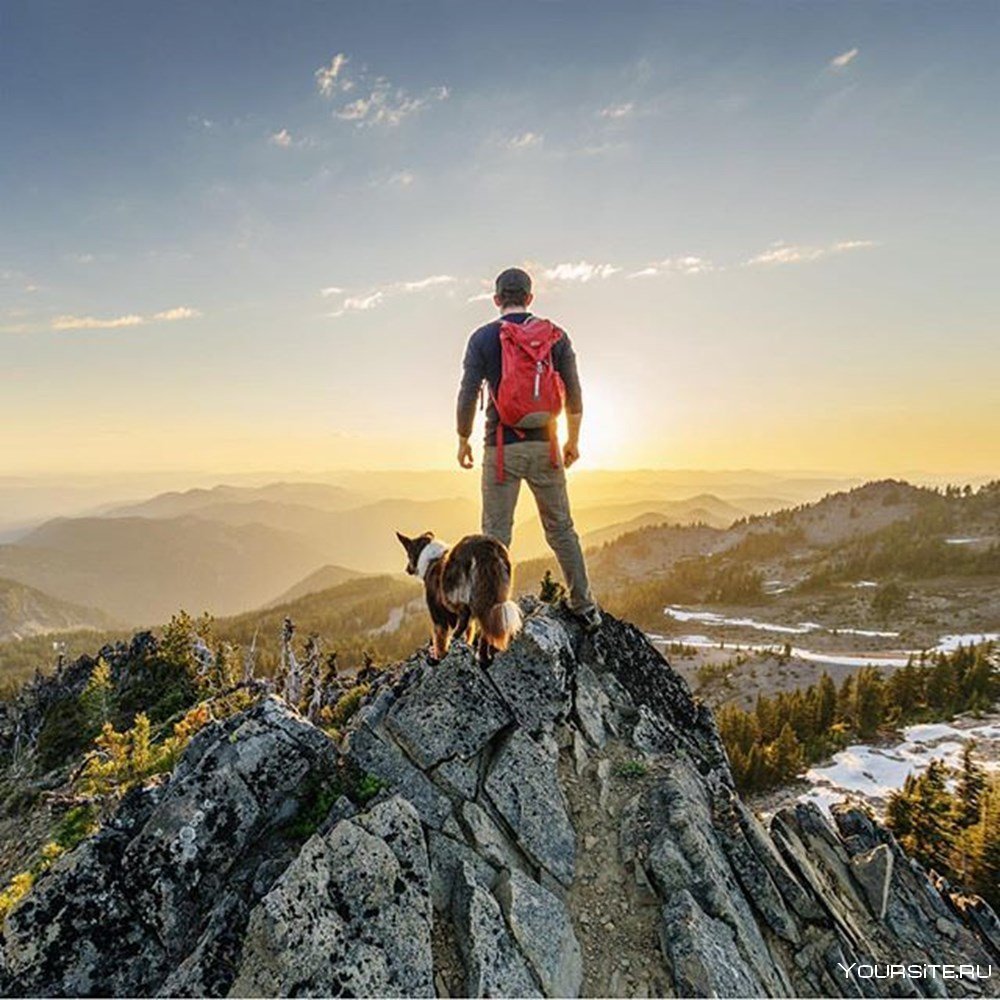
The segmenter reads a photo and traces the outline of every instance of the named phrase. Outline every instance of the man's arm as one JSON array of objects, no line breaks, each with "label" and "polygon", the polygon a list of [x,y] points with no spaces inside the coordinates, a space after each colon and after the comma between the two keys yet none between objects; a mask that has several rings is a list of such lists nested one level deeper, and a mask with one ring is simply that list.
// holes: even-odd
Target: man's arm
[{"label": "man's arm", "polygon": [[463,363],[463,372],[458,395],[456,419],[459,443],[457,457],[459,464],[464,468],[471,468],[473,464],[473,452],[469,441],[473,428],[477,398],[485,373],[475,334],[468,341]]},{"label": "man's arm", "polygon": [[568,469],[579,457],[579,437],[583,414],[582,393],[578,373],[575,353],[568,336],[563,331],[563,336],[553,351],[553,362],[564,383],[566,392],[567,440],[563,450],[563,463]]}]

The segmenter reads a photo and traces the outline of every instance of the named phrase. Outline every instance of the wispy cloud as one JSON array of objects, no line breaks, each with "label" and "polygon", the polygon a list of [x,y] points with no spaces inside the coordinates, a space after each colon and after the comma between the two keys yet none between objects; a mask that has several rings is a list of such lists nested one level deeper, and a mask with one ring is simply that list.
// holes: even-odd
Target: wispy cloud
[{"label": "wispy cloud", "polygon": [[628,150],[629,146],[626,142],[614,142],[609,141],[590,144],[580,147],[574,151],[576,154],[586,156],[601,156],[616,153],[620,153]]},{"label": "wispy cloud", "polygon": [[650,264],[638,270],[629,273],[626,277],[630,279],[659,276],[666,274],[697,275],[717,270],[716,266],[708,259],[693,255],[687,255],[664,259]]},{"label": "wispy cloud", "polygon": [[410,170],[405,169],[389,172],[380,172],[371,178],[370,183],[372,187],[387,188],[392,188],[404,190],[412,186],[416,180],[416,175]]},{"label": "wispy cloud", "polygon": [[268,139],[269,144],[282,148],[287,148],[291,146],[293,142],[292,136],[288,129],[283,128],[276,132],[271,134]]},{"label": "wispy cloud", "polygon": [[547,269],[543,272],[545,278],[552,281],[575,282],[585,283],[595,279],[606,279],[619,272],[621,268],[607,263],[601,264],[592,264],[586,261],[581,261],[572,263],[561,263]]},{"label": "wispy cloud", "polygon": [[743,266],[775,265],[811,262],[828,256],[859,249],[871,248],[877,246],[877,242],[869,240],[849,240],[839,242],[826,246],[810,246],[791,244],[780,242],[773,244],[766,250],[745,261]]},{"label": "wispy cloud", "polygon": [[341,74],[349,60],[345,53],[338,53],[333,56],[330,65],[316,70],[314,74],[319,92],[325,97],[330,97],[338,90],[346,91],[353,87],[353,82],[348,79],[346,73],[342,79]]},{"label": "wispy cloud", "polygon": [[457,279],[451,275],[441,274],[437,274],[419,280],[402,283],[401,290],[408,292],[421,291],[436,286],[446,285],[454,283]]},{"label": "wispy cloud", "polygon": [[855,47],[832,58],[828,64],[829,68],[835,70],[841,70],[847,67],[859,54],[859,49]]},{"label": "wispy cloud", "polygon": [[128,314],[115,317],[103,318],[89,316],[61,315],[52,319],[51,330],[58,331],[117,329],[141,326],[149,323],[170,322],[195,318],[201,315],[200,311],[186,306],[179,306],[150,315]]},{"label": "wispy cloud", "polygon": [[626,102],[609,105],[603,108],[598,112],[598,116],[602,118],[614,120],[625,118],[631,116],[635,110],[635,106],[633,102]]},{"label": "wispy cloud", "polygon": [[346,68],[351,59],[343,53],[337,53],[330,64],[317,70],[314,75],[318,91],[323,97],[340,102],[332,113],[338,119],[354,123],[358,127],[382,126],[393,127],[430,104],[446,100],[451,95],[447,86],[436,86],[416,95],[409,93],[405,88],[393,85],[385,76],[373,76],[362,66],[357,74],[350,73]]},{"label": "wispy cloud", "polygon": [[[445,274],[434,274],[421,279],[389,283],[373,287],[363,292],[346,296],[337,309],[327,314],[331,318],[337,318],[352,312],[367,311],[382,305],[385,301],[394,296],[422,292],[451,285],[459,280],[453,276]],[[321,296],[326,297],[346,294],[344,290],[336,286],[330,286],[321,290]]]},{"label": "wispy cloud", "polygon": [[182,306],[173,308],[156,313],[152,316],[152,320],[160,322],[166,321],[167,322],[196,318],[201,315],[200,311],[189,307]]},{"label": "wispy cloud", "polygon": [[544,135],[533,131],[527,131],[511,137],[506,140],[504,144],[509,150],[524,150],[533,147],[540,146],[544,141]]},{"label": "wispy cloud", "polygon": [[349,297],[344,300],[342,307],[343,311],[366,311],[375,307],[381,303],[384,298],[385,293],[382,291],[376,291],[366,296],[354,297]]}]

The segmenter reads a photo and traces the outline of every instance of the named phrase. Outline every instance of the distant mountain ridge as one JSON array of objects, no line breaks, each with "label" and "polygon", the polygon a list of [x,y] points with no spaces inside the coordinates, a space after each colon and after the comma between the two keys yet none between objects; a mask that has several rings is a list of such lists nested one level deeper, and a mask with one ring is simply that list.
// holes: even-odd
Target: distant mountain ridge
[{"label": "distant mountain ridge", "polygon": [[274,599],[266,603],[263,608],[268,609],[293,602],[302,597],[338,586],[348,581],[365,577],[366,574],[340,566],[328,564],[313,572]]},{"label": "distant mountain ridge", "polygon": [[7,579],[0,579],[0,640],[21,639],[30,636],[47,634],[84,628],[105,629],[114,626],[113,620],[102,611],[58,599],[35,588]]}]

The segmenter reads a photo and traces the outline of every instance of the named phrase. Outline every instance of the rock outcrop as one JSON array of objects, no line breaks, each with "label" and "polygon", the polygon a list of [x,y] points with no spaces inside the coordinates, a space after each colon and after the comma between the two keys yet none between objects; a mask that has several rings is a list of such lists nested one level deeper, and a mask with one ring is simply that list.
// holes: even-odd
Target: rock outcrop
[{"label": "rock outcrop", "polygon": [[[212,723],[192,741],[172,777],[127,795],[110,825],[58,860],[8,916],[0,940],[0,991],[7,995],[447,995],[1000,996],[1000,923],[984,902],[955,893],[907,858],[890,834],[857,809],[835,809],[833,826],[814,806],[782,810],[765,829],[738,798],[713,718],[635,627],[610,618],[592,639],[555,608],[528,606],[524,634],[485,671],[462,643],[435,667],[417,656],[379,678],[339,745],[272,696],[224,723]],[[876,978],[888,965],[970,967],[997,972],[991,979],[929,974]],[[379,779],[375,798],[356,793],[360,774]]]}]

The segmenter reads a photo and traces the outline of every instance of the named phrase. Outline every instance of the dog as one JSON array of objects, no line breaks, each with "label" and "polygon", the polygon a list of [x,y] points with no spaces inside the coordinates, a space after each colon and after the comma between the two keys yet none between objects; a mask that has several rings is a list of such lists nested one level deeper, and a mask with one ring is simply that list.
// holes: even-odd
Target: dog
[{"label": "dog", "polygon": [[470,643],[473,622],[478,626],[478,656],[484,666],[491,662],[496,651],[504,651],[523,625],[519,606],[510,599],[512,576],[509,554],[502,542],[488,536],[476,534],[465,536],[452,547],[435,538],[433,532],[426,532],[412,539],[397,531],[397,537],[407,553],[406,573],[423,579],[428,609],[433,623],[433,655],[436,662],[446,656],[453,634]]}]

